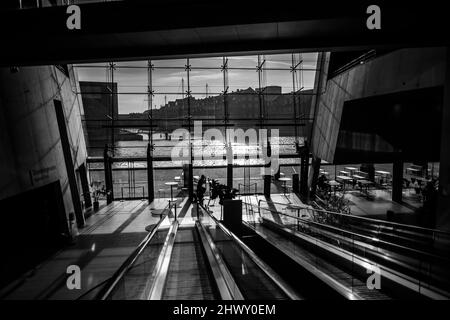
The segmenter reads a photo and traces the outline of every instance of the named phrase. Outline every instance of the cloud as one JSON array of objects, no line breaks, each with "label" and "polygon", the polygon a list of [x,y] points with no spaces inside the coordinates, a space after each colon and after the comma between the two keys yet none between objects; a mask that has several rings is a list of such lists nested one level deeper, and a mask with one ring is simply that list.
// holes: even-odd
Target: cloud
[{"label": "cloud", "polygon": [[[119,94],[119,113],[140,112],[147,110],[147,61],[117,62],[114,77],[114,81],[118,83],[119,93],[136,93],[134,94]],[[187,88],[187,72],[184,68],[187,62],[185,58],[174,60],[162,60],[152,61],[154,67],[152,81],[155,94],[153,98],[153,103],[157,108],[165,102],[165,97],[168,102],[182,97],[182,78],[185,82],[185,92]],[[213,95],[221,94],[223,90],[223,72],[219,69],[223,62],[221,57],[203,58],[190,59],[190,63],[193,69],[190,70],[190,84],[193,95],[197,98],[202,98],[206,92],[206,84],[208,84],[208,94]],[[254,88],[258,87],[258,73],[256,72],[257,56],[238,56],[228,57],[230,68],[253,68],[251,69],[234,69],[228,70],[228,83],[230,91],[234,91],[250,87]],[[288,93],[292,91],[292,74],[289,69],[291,65],[292,54],[284,54],[280,55],[266,55],[266,66],[273,68],[282,68],[287,70],[267,70],[264,74],[261,86],[277,85],[282,87],[282,93]],[[89,67],[77,66],[79,81],[96,81],[103,82],[107,81],[108,64],[95,64],[96,67]],[[294,61],[299,61],[303,59],[303,68],[315,68],[317,57],[317,53],[295,54]],[[304,71],[301,75],[297,74],[298,86],[303,86],[307,89],[312,87],[314,83],[315,71]],[[123,66],[135,66],[132,68],[123,68]]]}]

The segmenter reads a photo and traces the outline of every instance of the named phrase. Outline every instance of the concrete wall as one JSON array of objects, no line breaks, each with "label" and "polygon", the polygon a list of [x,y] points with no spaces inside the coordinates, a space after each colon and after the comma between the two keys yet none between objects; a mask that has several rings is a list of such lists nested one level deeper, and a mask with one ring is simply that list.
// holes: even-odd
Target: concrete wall
[{"label": "concrete wall", "polygon": [[445,48],[421,48],[419,49],[406,49],[398,50],[357,66],[327,81],[325,92],[321,92],[313,130],[312,149],[314,156],[333,163],[344,102],[356,99],[385,94],[443,85],[445,77]]},{"label": "concrete wall", "polygon": [[53,100],[60,100],[63,105],[73,162],[75,168],[86,161],[86,148],[81,119],[83,108],[81,100],[75,93],[79,91],[77,78],[72,69],[69,65],[69,78],[55,66],[43,66],[41,67],[23,67],[14,71],[9,68],[0,68],[0,200],[59,180],[64,200],[67,215],[74,211],[73,200],[70,191]]}]

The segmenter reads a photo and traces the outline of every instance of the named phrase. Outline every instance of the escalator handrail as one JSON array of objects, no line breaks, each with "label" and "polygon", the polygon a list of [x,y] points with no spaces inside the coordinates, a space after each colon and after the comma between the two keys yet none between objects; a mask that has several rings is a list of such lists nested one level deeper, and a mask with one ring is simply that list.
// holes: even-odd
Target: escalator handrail
[{"label": "escalator handrail", "polygon": [[212,238],[205,229],[205,228],[198,219],[196,223],[197,230],[201,239],[200,239],[205,250],[206,258],[208,261],[218,290],[222,300],[245,300],[237,285],[234,279],[222,258]]},{"label": "escalator handrail", "polygon": [[174,246],[179,224],[178,220],[174,220],[171,225],[168,233],[165,240],[163,247],[159,256],[157,264],[154,271],[155,279],[152,283],[149,293],[146,298],[148,300],[161,300],[165,289],[166,281],[169,272],[170,262],[172,258],[172,251]]},{"label": "escalator handrail", "polygon": [[261,270],[292,300],[299,300],[301,299],[290,286],[286,283],[263,261],[245,244],[233,233],[230,231],[221,223],[202,205],[198,206],[203,209],[219,228],[238,245]]},{"label": "escalator handrail", "polygon": [[[382,274],[387,278],[393,280],[399,284],[404,286],[422,295],[436,299],[449,299],[450,293],[442,289],[426,285],[420,280],[404,274],[386,266],[377,264]],[[368,265],[372,265],[373,263],[363,256],[358,255],[354,253],[318,239],[314,239],[311,236],[299,233],[296,233],[292,230],[275,222],[268,220],[270,222],[274,223],[279,228],[295,236],[305,240],[328,251],[346,259],[354,264],[367,268]],[[363,297],[353,293],[351,295],[358,299],[363,299]],[[322,275],[322,276],[330,278],[328,274]],[[316,270],[314,268],[312,272]]]},{"label": "escalator handrail", "polygon": [[[311,221],[292,216],[282,213],[265,208],[262,209],[269,211],[274,212],[281,215],[287,216],[296,220],[300,220],[302,223],[306,223],[320,226],[344,232],[345,233],[355,235],[359,237],[370,238],[366,236],[361,235],[345,230]],[[395,244],[391,244],[391,245],[395,246],[409,250],[414,250],[420,253],[431,256],[436,259],[447,263],[450,261],[447,258],[433,255],[425,252],[401,246]],[[429,287],[428,291],[433,294],[436,294],[448,297],[450,293],[441,288],[437,288],[431,289]],[[420,281],[420,279],[413,279],[412,277],[399,272],[392,269],[390,271],[393,275],[395,271],[398,277],[402,278],[408,281]],[[335,247],[334,245],[324,241],[318,240],[323,243],[324,247]],[[287,228],[287,226],[281,225],[276,222],[273,222],[277,225],[282,228]],[[358,257],[353,252],[349,253],[352,257]],[[289,231],[300,235],[302,233],[298,233],[288,228]],[[395,260],[396,265],[402,262]],[[348,250],[346,250],[338,249],[344,252]],[[386,270],[389,268],[381,266]],[[379,240],[376,242],[381,242],[383,240]],[[383,242],[390,244],[391,243],[384,241]],[[408,256],[414,258],[416,256]],[[271,222],[272,222],[270,219],[266,219]],[[423,287],[422,291],[426,290]],[[417,260],[421,261],[419,257]]]},{"label": "escalator handrail", "polygon": [[[272,210],[268,208],[260,208],[267,211],[268,211],[294,219],[302,222],[303,223],[310,224],[331,229],[337,232],[341,232],[353,236],[355,236],[372,241],[373,241],[373,238],[369,236],[343,229],[334,226],[328,225],[313,221],[311,221],[284,213],[277,211]],[[450,259],[444,256],[440,256],[430,253],[419,250],[394,243],[381,239],[377,239],[376,242],[385,244],[389,246],[396,247],[403,250],[410,251],[416,254],[420,254],[434,259],[441,260],[448,262],[450,262]],[[256,207],[254,204],[245,204]]]},{"label": "escalator handrail", "polygon": [[133,265],[153,238],[157,232],[162,222],[168,217],[166,216],[159,220],[159,221],[155,226],[152,231],[147,234],[147,235],[130,255],[113,275],[107,283],[103,287],[95,297],[96,300],[106,300],[119,282]]},{"label": "escalator handrail", "polygon": [[[394,222],[358,216],[345,214],[331,211],[316,209],[306,205],[303,205],[305,210],[310,210],[318,212],[321,212],[334,215],[344,216],[348,218],[367,221],[374,223],[382,224],[395,227],[396,228],[400,227],[400,228],[416,230],[442,234],[450,238],[450,232],[442,230],[426,228],[412,225],[403,224]],[[258,208],[261,208],[260,203],[263,202],[273,204],[277,204],[286,206],[289,205],[285,203],[281,203],[259,199],[258,202]]]}]

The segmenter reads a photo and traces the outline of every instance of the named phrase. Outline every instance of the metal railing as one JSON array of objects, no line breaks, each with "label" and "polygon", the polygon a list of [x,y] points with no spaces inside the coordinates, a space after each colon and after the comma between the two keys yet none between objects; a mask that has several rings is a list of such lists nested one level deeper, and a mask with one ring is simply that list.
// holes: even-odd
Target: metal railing
[{"label": "metal railing", "polygon": [[[304,213],[316,222],[320,222],[332,225],[343,226],[347,226],[355,229],[358,225],[363,229],[379,235],[389,232],[393,237],[399,240],[409,240],[422,243],[426,242],[429,247],[433,247],[437,249],[442,248],[447,248],[450,257],[450,251],[448,247],[450,244],[450,233],[445,231],[404,224],[388,221],[340,213],[324,210],[316,209],[310,206],[303,205],[300,211]],[[290,204],[280,203],[260,199],[258,202],[258,214],[261,208],[261,203],[285,206],[289,208]]]},{"label": "metal railing", "polygon": [[[355,232],[333,226],[315,221],[311,221],[301,217],[289,215],[289,214],[281,212],[267,208],[262,208],[262,210],[269,211],[298,221],[299,223],[312,225],[324,228],[330,230],[334,231],[337,233],[343,233],[348,235],[352,237],[354,236],[371,242],[376,241],[377,244],[383,244],[394,247],[404,250],[408,251],[412,254],[418,254],[432,258],[450,261],[450,259],[426,252],[417,249],[404,246],[394,243],[368,236]],[[297,231],[300,231],[300,224],[297,224]],[[256,205],[245,203],[246,206],[256,206]],[[298,210],[308,209],[307,208],[303,208]],[[262,216],[261,215],[261,211],[257,212]],[[304,227],[302,230],[305,231]],[[293,210],[297,210],[296,208]]]},{"label": "metal railing", "polygon": [[[427,296],[440,299],[450,297],[449,288],[448,270],[450,270],[450,259],[442,256],[383,240],[316,221],[294,216],[275,210],[247,203],[246,206],[257,207],[261,221],[277,225],[281,228],[288,228],[301,235],[310,236],[328,245],[338,248],[352,259],[352,265],[355,259],[363,261],[373,261],[380,266],[398,283]],[[282,223],[274,218],[274,214],[279,217],[286,217]],[[309,210],[307,207],[297,210]]]},{"label": "metal railing", "polygon": [[121,187],[121,199],[126,199],[124,196],[124,189],[127,190],[128,190],[128,197],[126,198],[136,198],[136,189],[141,189],[142,191],[142,198],[145,198],[145,187],[143,186],[140,187],[136,186],[128,186],[124,187]]},{"label": "metal railing", "polygon": [[[201,222],[204,226],[214,226],[214,229],[219,229],[226,238],[236,244],[250,259],[263,273],[267,277],[280,288],[289,299],[297,300],[301,299],[294,290],[277,274],[263,261],[245,244],[233,233],[231,232],[220,222],[203,206],[199,205],[199,206],[204,214],[199,215],[200,222],[201,221],[206,218],[208,220],[205,222]],[[222,244],[225,240],[221,235],[219,240]]]},{"label": "metal railing", "polygon": [[109,298],[112,293],[119,283],[133,266],[144,250],[149,244],[152,240],[157,232],[162,222],[165,218],[162,217],[152,230],[137,247],[125,261],[121,266],[113,275],[102,288],[97,295],[95,299],[105,300]]}]

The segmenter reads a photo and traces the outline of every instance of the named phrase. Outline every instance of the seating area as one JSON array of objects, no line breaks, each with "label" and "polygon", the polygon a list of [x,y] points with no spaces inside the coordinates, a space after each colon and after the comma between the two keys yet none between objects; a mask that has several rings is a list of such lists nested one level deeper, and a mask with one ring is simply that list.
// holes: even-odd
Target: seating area
[{"label": "seating area", "polygon": [[[346,208],[345,203],[342,207],[339,203],[348,198],[352,203],[358,202],[358,207],[374,210],[388,202],[394,202],[405,206],[413,212],[423,207],[427,201],[432,201],[435,196],[438,189],[438,180],[436,174],[438,171],[433,163],[429,164],[428,168],[405,162],[403,172],[403,183],[401,187],[401,196],[399,201],[397,189],[397,200],[394,199],[393,188],[393,169],[392,165],[375,165],[369,170],[363,165],[325,165],[320,169],[317,187],[317,194],[321,203],[325,207],[339,207]],[[372,171],[371,175],[368,171]]]},{"label": "seating area", "polygon": [[[334,180],[327,180],[326,174],[323,174],[324,170],[319,174],[324,176],[323,181],[329,187],[328,192],[334,194],[338,191],[344,192],[348,190],[359,190],[364,196],[369,196],[369,189],[375,185],[375,183],[369,180],[368,173],[361,171],[354,167],[346,167],[345,170],[340,170],[338,175],[336,176]],[[323,183],[318,184],[323,187]]]}]

